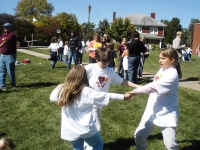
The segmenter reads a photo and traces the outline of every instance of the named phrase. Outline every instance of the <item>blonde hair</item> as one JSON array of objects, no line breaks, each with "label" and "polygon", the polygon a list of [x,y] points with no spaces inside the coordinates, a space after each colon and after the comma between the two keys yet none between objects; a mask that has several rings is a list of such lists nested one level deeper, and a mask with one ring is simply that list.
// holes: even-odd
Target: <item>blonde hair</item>
[{"label": "blonde hair", "polygon": [[182,35],[182,31],[177,31],[176,35]]},{"label": "blonde hair", "polygon": [[82,90],[85,86],[89,86],[89,80],[88,82],[86,71],[84,67],[80,65],[77,65],[73,67],[68,74],[63,85],[60,90],[59,95],[58,106],[71,106],[75,100],[75,99],[79,97]]},{"label": "blonde hair", "polygon": [[161,55],[163,56],[170,59],[172,61],[173,60],[175,61],[171,64],[175,67],[177,65],[178,59],[178,54],[176,50],[172,48],[165,48],[167,49],[163,49],[159,51],[159,54],[163,54]]},{"label": "blonde hair", "polygon": [[141,38],[140,36],[140,41],[143,41],[141,42],[146,43],[146,39],[143,35]]},{"label": "blonde hair", "polygon": [[65,45],[68,45],[70,43],[67,41],[65,41]]},{"label": "blonde hair", "polygon": [[125,41],[127,42],[127,39],[126,38],[122,38],[122,42]]}]

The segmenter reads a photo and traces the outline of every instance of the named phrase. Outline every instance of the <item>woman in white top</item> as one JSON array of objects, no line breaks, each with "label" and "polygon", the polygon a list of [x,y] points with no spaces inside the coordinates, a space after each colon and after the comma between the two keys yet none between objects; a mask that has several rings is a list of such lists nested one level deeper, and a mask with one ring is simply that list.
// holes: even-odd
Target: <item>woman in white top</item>
[{"label": "woman in white top", "polygon": [[57,38],[56,37],[52,37],[50,46],[48,47],[50,51],[51,61],[51,66],[49,67],[54,68],[57,61],[58,51],[59,45],[58,47]]},{"label": "woman in white top", "polygon": [[57,105],[62,107],[61,135],[61,138],[65,140],[72,141],[73,149],[78,150],[83,150],[83,146],[84,140],[88,144],[93,147],[93,150],[103,150],[103,143],[100,135],[97,129],[93,120],[92,113],[92,109],[94,104],[101,107],[107,105],[108,105],[110,99],[117,100],[129,99],[133,96],[131,94],[127,94],[123,95],[124,94],[107,93],[95,90],[89,86],[89,80],[88,82],[86,71],[82,65],[76,65],[71,69],[66,78],[65,83],[58,85],[52,92],[50,96],[50,100],[59,104]]},{"label": "woman in white top", "polygon": [[159,59],[160,69],[154,77],[154,81],[144,86],[138,88],[128,93],[133,94],[139,94],[150,93],[147,105],[144,113],[140,123],[138,127],[135,132],[135,136],[136,150],[146,150],[146,144],[148,136],[150,135],[153,129],[154,125],[158,126],[161,129],[165,146],[166,146],[167,150],[178,150],[178,146],[176,138],[176,130],[178,123],[178,117],[179,113],[178,104],[178,97],[179,79],[177,71],[175,67],[178,61],[178,54],[175,49],[170,48],[165,50],[160,51],[159,55]]}]

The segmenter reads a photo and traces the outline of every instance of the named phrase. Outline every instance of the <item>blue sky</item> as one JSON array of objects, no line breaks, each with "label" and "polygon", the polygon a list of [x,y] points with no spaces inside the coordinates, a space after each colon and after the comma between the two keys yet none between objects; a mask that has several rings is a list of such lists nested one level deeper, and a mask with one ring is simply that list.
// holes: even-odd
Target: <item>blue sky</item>
[{"label": "blue sky", "polygon": [[[162,19],[171,21],[170,20],[174,17],[180,18],[180,22],[183,28],[187,28],[192,18],[200,20],[200,15],[199,11],[200,5],[200,0],[145,0],[141,1],[137,0],[47,0],[48,3],[52,3],[54,7],[54,10],[52,14],[54,16],[59,13],[63,12],[75,14],[77,18],[79,23],[88,22],[88,5],[90,4],[91,6],[90,21],[98,25],[99,21],[106,19],[110,22],[112,22],[113,12],[116,12],[116,17],[124,17],[134,13],[139,14],[144,14],[148,16],[152,13],[156,13],[155,19],[159,21]],[[14,8],[16,7],[19,0],[2,0],[0,7],[0,13],[14,14]]]}]

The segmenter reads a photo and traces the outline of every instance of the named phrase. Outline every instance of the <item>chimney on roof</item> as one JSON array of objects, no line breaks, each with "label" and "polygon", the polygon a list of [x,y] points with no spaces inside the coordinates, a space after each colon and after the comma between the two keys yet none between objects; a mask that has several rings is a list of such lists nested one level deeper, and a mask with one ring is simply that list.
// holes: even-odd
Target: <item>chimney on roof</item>
[{"label": "chimney on roof", "polygon": [[116,17],[116,12],[113,12],[113,22]]},{"label": "chimney on roof", "polygon": [[151,13],[151,18],[155,19],[155,13]]}]

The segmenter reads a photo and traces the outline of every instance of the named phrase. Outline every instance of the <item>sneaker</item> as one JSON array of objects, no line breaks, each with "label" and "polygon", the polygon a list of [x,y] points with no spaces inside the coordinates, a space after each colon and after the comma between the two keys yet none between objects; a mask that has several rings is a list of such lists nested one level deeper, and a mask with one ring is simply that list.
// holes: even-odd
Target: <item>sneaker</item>
[{"label": "sneaker", "polygon": [[6,91],[6,87],[0,87],[1,92],[2,91]]},{"label": "sneaker", "polygon": [[12,87],[13,91],[14,90],[18,89],[16,87]]}]

